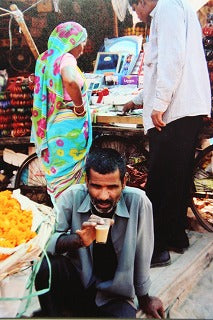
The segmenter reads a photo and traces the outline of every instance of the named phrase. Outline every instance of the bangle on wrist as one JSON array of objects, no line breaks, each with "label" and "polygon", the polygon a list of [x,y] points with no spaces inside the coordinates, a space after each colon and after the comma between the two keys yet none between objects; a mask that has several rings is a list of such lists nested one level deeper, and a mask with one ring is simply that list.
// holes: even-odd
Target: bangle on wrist
[{"label": "bangle on wrist", "polygon": [[74,105],[75,108],[79,108],[85,105],[84,104],[83,101],[81,105]]},{"label": "bangle on wrist", "polygon": [[86,113],[86,109],[85,111],[84,107],[82,112],[78,112],[76,109],[76,108],[75,106],[73,111],[77,116],[81,116],[85,114]]},{"label": "bangle on wrist", "polygon": [[81,111],[80,112],[82,111],[80,110],[85,110],[84,106],[82,104],[81,108],[80,106],[78,107],[74,106],[74,110],[77,112]]}]

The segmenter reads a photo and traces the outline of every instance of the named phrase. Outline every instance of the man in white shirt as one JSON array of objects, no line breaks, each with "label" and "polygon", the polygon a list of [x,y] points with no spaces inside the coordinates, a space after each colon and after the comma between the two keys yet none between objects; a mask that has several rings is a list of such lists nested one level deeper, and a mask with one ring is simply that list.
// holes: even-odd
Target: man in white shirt
[{"label": "man in white shirt", "polygon": [[187,211],[192,173],[192,167],[197,136],[201,128],[204,115],[210,115],[211,103],[211,97],[209,77],[202,42],[202,33],[198,18],[187,0],[128,0],[142,22],[146,22],[151,18],[149,42],[145,45],[144,72],[144,89],[139,95],[124,107],[125,111],[143,103],[143,120],[145,131],[148,133],[151,159],[149,176],[146,188],[147,194],[153,204],[155,244],[151,266],[163,266],[171,263],[169,249],[182,254],[189,245],[189,241],[185,230],[187,226]]}]

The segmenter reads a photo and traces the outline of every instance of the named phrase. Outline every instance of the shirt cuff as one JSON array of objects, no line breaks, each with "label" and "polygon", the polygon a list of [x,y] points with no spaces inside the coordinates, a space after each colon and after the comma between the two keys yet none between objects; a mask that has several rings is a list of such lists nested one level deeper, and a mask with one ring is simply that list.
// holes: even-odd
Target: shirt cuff
[{"label": "shirt cuff", "polygon": [[143,103],[142,99],[140,98],[142,97],[135,96],[132,100],[132,102],[136,105],[142,105]]},{"label": "shirt cuff", "polygon": [[168,106],[168,102],[163,101],[157,98],[155,98],[153,104],[153,110],[164,112],[167,110]]},{"label": "shirt cuff", "polygon": [[135,291],[137,296],[143,296],[147,294],[148,294],[149,290],[151,286],[151,281],[150,277],[140,286],[135,285]]}]

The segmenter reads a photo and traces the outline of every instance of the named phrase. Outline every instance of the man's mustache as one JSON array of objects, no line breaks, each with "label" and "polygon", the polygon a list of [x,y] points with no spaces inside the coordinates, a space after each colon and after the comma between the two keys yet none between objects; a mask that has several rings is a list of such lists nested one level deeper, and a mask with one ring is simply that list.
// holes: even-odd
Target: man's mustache
[{"label": "man's mustache", "polygon": [[95,200],[95,204],[102,204],[100,205],[105,204],[113,204],[113,202],[109,200]]}]

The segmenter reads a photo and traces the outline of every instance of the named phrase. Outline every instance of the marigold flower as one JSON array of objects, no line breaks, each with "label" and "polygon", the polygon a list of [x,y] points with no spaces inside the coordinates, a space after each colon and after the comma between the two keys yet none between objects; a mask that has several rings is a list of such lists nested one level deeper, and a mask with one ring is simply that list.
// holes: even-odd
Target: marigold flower
[{"label": "marigold flower", "polygon": [[[28,210],[22,210],[20,203],[16,199],[12,198],[12,192],[8,190],[0,192],[0,204],[1,202],[0,211],[0,247],[4,247],[11,248],[15,247],[23,243],[25,243],[36,236],[36,232],[32,231],[31,229],[33,216],[32,211]],[[8,256],[0,254],[0,261]]]}]

